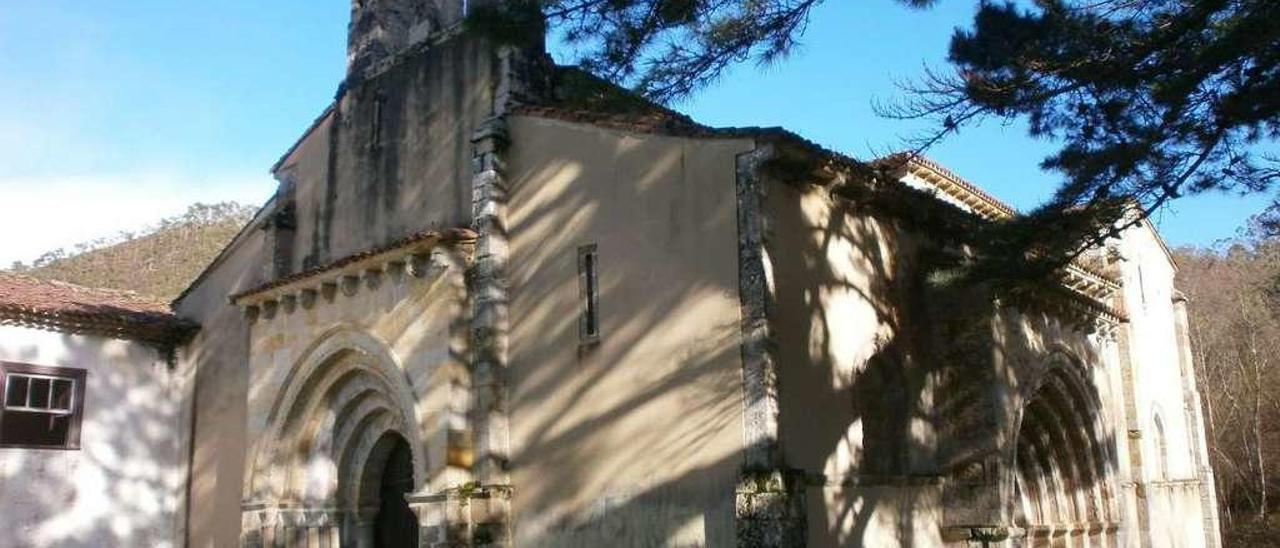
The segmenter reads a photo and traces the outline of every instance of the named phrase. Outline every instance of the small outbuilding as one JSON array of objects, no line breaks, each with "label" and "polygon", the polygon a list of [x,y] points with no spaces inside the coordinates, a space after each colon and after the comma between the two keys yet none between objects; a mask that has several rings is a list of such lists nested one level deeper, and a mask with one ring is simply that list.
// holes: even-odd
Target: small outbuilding
[{"label": "small outbuilding", "polygon": [[91,288],[0,272],[0,532],[0,546],[181,546],[188,441],[182,423],[190,416],[182,399],[184,379],[174,368],[176,347],[193,331],[194,325],[172,315],[167,304],[132,293]]}]

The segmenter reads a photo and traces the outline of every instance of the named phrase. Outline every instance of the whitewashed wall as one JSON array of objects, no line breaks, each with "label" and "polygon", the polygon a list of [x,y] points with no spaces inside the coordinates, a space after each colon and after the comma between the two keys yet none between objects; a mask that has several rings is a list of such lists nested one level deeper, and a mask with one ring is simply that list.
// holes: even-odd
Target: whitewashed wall
[{"label": "whitewashed wall", "polygon": [[185,440],[179,378],[156,349],[135,342],[0,325],[0,360],[45,366],[82,368],[88,371],[79,450],[0,449],[0,548],[19,547],[138,546],[163,547],[180,545]]},{"label": "whitewashed wall", "polygon": [[1127,230],[1117,246],[1121,256],[1121,276],[1125,287],[1123,304],[1129,315],[1130,344],[1129,357],[1133,370],[1133,395],[1138,437],[1130,442],[1139,444],[1142,457],[1140,476],[1132,478],[1146,485],[1143,501],[1149,515],[1149,534],[1153,547],[1196,547],[1216,544],[1216,535],[1207,534],[1197,460],[1198,447],[1193,429],[1199,427],[1198,412],[1187,392],[1194,389],[1194,381],[1182,367],[1174,305],[1176,267],[1152,230],[1145,224]]}]

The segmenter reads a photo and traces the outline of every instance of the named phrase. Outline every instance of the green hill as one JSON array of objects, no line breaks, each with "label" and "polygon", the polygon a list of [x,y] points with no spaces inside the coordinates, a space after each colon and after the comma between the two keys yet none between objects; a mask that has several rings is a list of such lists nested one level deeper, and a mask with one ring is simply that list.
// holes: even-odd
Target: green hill
[{"label": "green hill", "polygon": [[12,270],[36,277],[59,280],[86,286],[134,291],[168,300],[179,294],[216,256],[221,250],[252,218],[255,209],[233,202],[214,204],[193,204],[184,214],[160,220],[156,225],[138,233],[126,233],[76,245],[71,249],[57,249],[44,254],[30,265],[15,264]]}]

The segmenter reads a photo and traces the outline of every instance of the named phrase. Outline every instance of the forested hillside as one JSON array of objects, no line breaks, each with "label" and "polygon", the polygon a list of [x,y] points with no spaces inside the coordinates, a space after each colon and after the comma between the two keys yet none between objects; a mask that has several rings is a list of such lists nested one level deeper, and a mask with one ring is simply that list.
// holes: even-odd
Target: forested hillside
[{"label": "forested hillside", "polygon": [[1255,228],[1236,239],[1208,249],[1182,249],[1176,254],[1179,265],[1178,285],[1189,298],[1190,331],[1210,444],[1210,459],[1216,475],[1226,546],[1280,546],[1280,515],[1276,515],[1280,473],[1280,240]]},{"label": "forested hillside", "polygon": [[135,291],[168,300],[176,296],[201,272],[252,217],[254,209],[238,203],[226,202],[214,204],[193,204],[184,214],[163,219],[148,229],[135,233],[127,233],[80,244],[70,249],[59,249],[48,252],[29,265],[15,264],[12,269],[33,276],[64,281],[87,286]]}]

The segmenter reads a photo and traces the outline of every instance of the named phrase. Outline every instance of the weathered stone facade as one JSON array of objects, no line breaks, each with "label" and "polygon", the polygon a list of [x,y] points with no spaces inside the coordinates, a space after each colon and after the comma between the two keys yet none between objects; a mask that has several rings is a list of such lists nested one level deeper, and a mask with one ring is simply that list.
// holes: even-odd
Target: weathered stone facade
[{"label": "weathered stone facade", "polygon": [[[1216,519],[1183,308],[1172,285],[1174,266],[1149,225],[1134,227],[1096,254],[1097,266],[1066,269],[1059,298],[1015,303],[987,288],[950,286],[933,279],[925,263],[949,237],[833,191],[860,182],[859,164],[779,130],[708,128],[551,63],[539,44],[500,44],[457,28],[463,2],[367,0],[353,4],[350,74],[333,104],[274,168],[282,190],[239,238],[176,305],[203,326],[182,364],[197,371],[190,539],[193,546],[366,546],[390,542],[435,546],[766,546],[995,545],[1214,546]],[[961,213],[995,221],[1013,211],[940,166],[915,158],[899,168],[905,206],[948,203]],[[211,405],[243,425],[227,428]]]}]

